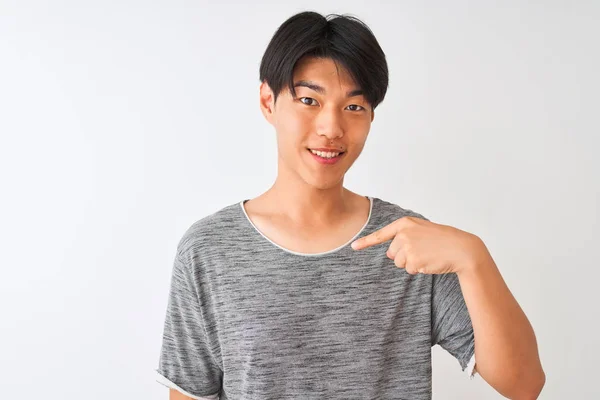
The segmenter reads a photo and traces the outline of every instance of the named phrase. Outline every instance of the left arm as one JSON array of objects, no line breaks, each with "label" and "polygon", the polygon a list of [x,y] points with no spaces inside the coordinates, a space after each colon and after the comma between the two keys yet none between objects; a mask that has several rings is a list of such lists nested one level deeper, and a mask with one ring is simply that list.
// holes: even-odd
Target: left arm
[{"label": "left arm", "polygon": [[484,242],[477,236],[450,226],[434,223],[422,217],[405,216],[364,237],[352,242],[352,248],[358,250],[393,239],[386,253],[399,268],[404,268],[408,274],[437,274],[456,273],[471,321],[474,334],[476,369],[480,376],[502,395],[515,400],[537,399],[545,383],[545,375],[540,362],[535,335],[527,318],[506,285]]},{"label": "left arm", "polygon": [[473,263],[457,271],[462,293],[472,322],[475,339],[475,349],[476,369],[482,378],[501,394],[511,399],[521,400],[537,399],[545,383],[545,375],[540,362],[535,334],[527,318],[505,283],[495,263],[482,240],[474,236],[478,256],[473,258]]}]

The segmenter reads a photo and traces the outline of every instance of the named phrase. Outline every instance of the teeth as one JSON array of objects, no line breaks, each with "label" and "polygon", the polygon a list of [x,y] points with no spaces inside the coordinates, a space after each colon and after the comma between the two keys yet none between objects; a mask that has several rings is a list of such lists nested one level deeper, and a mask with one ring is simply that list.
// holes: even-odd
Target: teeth
[{"label": "teeth", "polygon": [[311,151],[312,153],[324,158],[331,158],[336,157],[341,153],[337,152],[326,152],[316,151],[311,149]]}]

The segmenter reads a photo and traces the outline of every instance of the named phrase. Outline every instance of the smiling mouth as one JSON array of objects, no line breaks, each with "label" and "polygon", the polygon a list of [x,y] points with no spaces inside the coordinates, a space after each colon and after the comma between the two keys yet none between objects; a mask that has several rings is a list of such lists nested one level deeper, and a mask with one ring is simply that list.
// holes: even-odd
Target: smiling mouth
[{"label": "smiling mouth", "polygon": [[315,154],[311,149],[307,149],[307,150],[313,159],[322,165],[332,165],[337,164],[340,160],[345,154],[345,152],[319,152],[319,154]]},{"label": "smiling mouth", "polygon": [[307,147],[307,151],[308,151],[313,155],[326,159],[333,159],[338,158],[345,154],[345,152],[344,151],[338,152],[317,152],[320,154],[315,153],[312,149],[308,148]]}]

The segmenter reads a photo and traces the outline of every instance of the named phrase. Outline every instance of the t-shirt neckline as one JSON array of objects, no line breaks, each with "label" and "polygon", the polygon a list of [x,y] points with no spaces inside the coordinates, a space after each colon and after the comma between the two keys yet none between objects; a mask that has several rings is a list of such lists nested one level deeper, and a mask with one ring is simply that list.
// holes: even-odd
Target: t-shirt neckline
[{"label": "t-shirt neckline", "polygon": [[367,220],[360,230],[348,241],[334,249],[318,253],[307,253],[297,252],[286,248],[276,243],[270,239],[258,229],[254,223],[252,222],[245,209],[244,203],[250,199],[245,199],[239,202],[239,205],[245,218],[248,222],[254,231],[258,233],[264,239],[274,246],[286,252],[297,256],[308,257],[315,257],[329,255],[337,252],[348,246],[360,236],[366,229],[370,223],[372,218],[373,212],[374,198],[371,196],[366,196],[370,201],[370,205],[369,214]]}]

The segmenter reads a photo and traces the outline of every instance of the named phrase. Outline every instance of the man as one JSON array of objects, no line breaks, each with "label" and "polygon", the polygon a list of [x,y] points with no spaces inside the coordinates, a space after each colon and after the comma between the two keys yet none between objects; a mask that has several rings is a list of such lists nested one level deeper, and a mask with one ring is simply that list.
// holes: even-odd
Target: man
[{"label": "man", "polygon": [[228,206],[192,224],[179,243],[175,259],[157,379],[170,388],[171,399],[432,399],[431,346],[438,344],[451,353],[470,377],[476,372],[502,395],[514,399],[537,399],[546,378],[540,363],[535,336],[528,320],[506,286],[484,243],[477,236],[452,227],[433,223],[420,214],[374,197],[359,195],[343,187],[344,176],[363,150],[377,106],[384,98],[389,82],[385,55],[368,27],[355,18],[304,12],[290,18],[279,27],[264,54],[260,68],[260,106],[266,120],[276,128],[279,170],[273,186],[260,196]]}]

